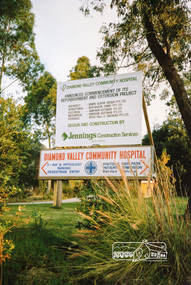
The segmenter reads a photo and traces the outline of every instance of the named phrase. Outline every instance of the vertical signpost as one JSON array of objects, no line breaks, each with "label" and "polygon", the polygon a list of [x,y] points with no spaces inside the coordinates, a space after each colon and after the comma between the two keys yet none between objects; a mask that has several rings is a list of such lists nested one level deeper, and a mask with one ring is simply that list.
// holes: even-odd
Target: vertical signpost
[{"label": "vertical signpost", "polygon": [[62,201],[62,192],[63,184],[62,180],[54,180],[54,194],[53,203],[53,207],[59,207],[57,208],[61,207]]},{"label": "vertical signpost", "polygon": [[[141,147],[142,137],[142,76],[140,71],[133,73],[116,75],[63,82],[58,82],[57,87],[56,128],[56,147],[67,147],[67,149],[48,150],[41,153],[39,179],[55,179],[54,196],[54,206],[61,207],[62,185],[61,180],[76,179],[90,179],[94,177],[104,178],[106,175],[115,178],[120,176],[117,165],[124,166],[126,175],[130,177],[136,173],[140,179],[145,179],[149,174],[152,168],[153,154],[153,147]],[[133,168],[134,174],[131,172]]]}]

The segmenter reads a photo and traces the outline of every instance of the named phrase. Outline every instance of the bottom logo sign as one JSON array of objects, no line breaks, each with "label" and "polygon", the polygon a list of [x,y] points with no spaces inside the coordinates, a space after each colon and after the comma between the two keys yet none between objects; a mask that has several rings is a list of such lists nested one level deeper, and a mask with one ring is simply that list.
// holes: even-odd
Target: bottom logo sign
[{"label": "bottom logo sign", "polygon": [[92,161],[90,161],[86,163],[84,167],[85,172],[89,175],[91,175],[95,174],[97,170],[97,166],[96,162]]},{"label": "bottom logo sign", "polygon": [[39,179],[68,179],[73,178],[75,179],[95,177],[103,178],[108,177],[120,177],[121,175],[118,165],[123,168],[126,176],[132,179],[135,174],[138,178],[145,179],[152,176],[153,170],[153,148],[149,146],[140,147],[122,147],[86,148],[43,150],[41,152],[39,170]]},{"label": "bottom logo sign", "polygon": [[112,248],[112,258],[115,260],[124,260],[136,262],[139,261],[163,261],[167,260],[167,256],[168,252],[166,250],[166,244],[163,242],[149,242],[146,240],[141,241],[143,242],[117,242],[113,243]]}]

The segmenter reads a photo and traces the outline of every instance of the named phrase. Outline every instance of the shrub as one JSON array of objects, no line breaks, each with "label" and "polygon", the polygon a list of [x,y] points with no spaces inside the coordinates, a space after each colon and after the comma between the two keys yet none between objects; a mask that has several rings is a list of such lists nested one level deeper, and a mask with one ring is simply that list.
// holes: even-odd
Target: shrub
[{"label": "shrub", "polygon": [[[100,198],[101,193],[105,186],[103,185],[103,181],[97,180],[87,180],[82,183],[76,184],[75,190],[77,194],[77,197],[80,198],[81,202],[77,205],[76,209],[84,218],[84,220],[79,222],[77,227],[80,229],[84,228],[86,229],[90,229],[94,228],[94,223],[92,223],[92,220],[97,220],[98,216],[97,210],[102,211],[104,207],[104,209],[109,210],[111,207]],[[90,219],[87,218],[88,214],[92,218]]]},{"label": "shrub", "polygon": [[[190,278],[191,266],[191,234],[189,220],[185,220],[183,214],[183,208],[176,194],[172,177],[172,173],[167,171],[163,158],[159,163],[159,171],[154,186],[153,196],[149,198],[144,198],[141,194],[139,183],[136,176],[132,186],[125,176],[123,169],[120,169],[122,176],[122,182],[115,182],[107,179],[107,187],[101,187],[97,182],[93,182],[99,190],[100,194],[94,193],[96,197],[97,201],[102,201],[102,207],[101,211],[98,204],[93,204],[91,208],[86,206],[81,214],[90,225],[91,223],[91,228],[80,229],[76,235],[79,239],[80,249],[70,257],[80,256],[84,260],[83,268],[87,271],[82,275],[84,280],[93,278],[96,284],[131,284],[181,284]],[[116,242],[141,242],[146,239],[150,242],[164,242],[167,247],[168,257],[166,262],[147,262],[139,261],[135,262],[112,259],[112,245]],[[92,215],[92,208],[97,216]]]},{"label": "shrub", "polygon": [[31,217],[30,230],[32,235],[34,236],[41,235],[44,230],[44,229],[47,225],[48,222],[42,218],[42,214],[39,210],[39,212],[35,212]]},{"label": "shrub", "polygon": [[12,228],[16,226],[21,214],[21,206],[18,207],[18,212],[17,210],[14,214],[14,218],[11,220],[3,219],[3,217],[4,213],[9,211],[10,209],[6,206],[5,199],[5,198],[0,196],[0,285],[2,284],[3,276],[3,262],[7,261],[6,260],[11,258],[11,254],[13,249],[14,249],[14,245],[12,241],[12,240],[5,238],[6,233],[11,231]]}]

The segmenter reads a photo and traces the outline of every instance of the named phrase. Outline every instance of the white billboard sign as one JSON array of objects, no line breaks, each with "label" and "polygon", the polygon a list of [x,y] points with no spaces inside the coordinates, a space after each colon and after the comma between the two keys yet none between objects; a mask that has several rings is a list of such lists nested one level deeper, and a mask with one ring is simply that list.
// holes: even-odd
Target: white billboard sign
[{"label": "white billboard sign", "polygon": [[120,172],[117,166],[124,167],[126,176],[129,177],[133,177],[135,173],[140,178],[145,179],[152,173],[153,151],[153,147],[149,146],[142,146],[138,147],[123,147],[101,148],[88,148],[49,150],[42,150],[40,159],[39,178],[42,179],[86,179],[95,177],[104,178],[105,176],[116,177],[121,177]]},{"label": "white billboard sign", "polygon": [[86,79],[63,82],[58,82],[57,87],[56,127],[56,146],[61,147],[104,145],[137,145],[141,144],[142,106],[142,76],[140,71],[135,73],[116,75],[105,77],[90,78]]}]

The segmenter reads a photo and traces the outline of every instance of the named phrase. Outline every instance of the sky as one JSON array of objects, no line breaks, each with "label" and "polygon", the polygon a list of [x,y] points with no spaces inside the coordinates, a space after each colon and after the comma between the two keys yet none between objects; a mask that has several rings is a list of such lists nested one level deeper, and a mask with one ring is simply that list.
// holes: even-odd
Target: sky
[{"label": "sky", "polygon": [[115,12],[111,13],[104,12],[103,16],[98,13],[94,13],[92,17],[85,17],[79,9],[82,2],[79,0],[32,0],[34,14],[36,19],[34,32],[36,33],[36,47],[41,59],[42,63],[44,63],[47,70],[51,72],[54,77],[59,81],[67,81],[71,68],[75,66],[78,58],[84,55],[88,57],[92,65],[97,63],[96,60],[96,53],[98,49],[102,45],[101,35],[99,31],[103,23],[111,21],[116,16]]},{"label": "sky", "polygon": [[[76,65],[78,57],[87,56],[90,60],[91,65],[98,64],[96,60],[96,54],[98,50],[102,45],[102,36],[99,32],[101,26],[105,23],[116,21],[116,12],[108,9],[101,15],[98,13],[94,12],[91,17],[85,17],[79,9],[80,6],[84,0],[31,0],[33,7],[33,12],[35,15],[35,24],[34,31],[36,35],[36,39],[35,42],[37,51],[40,57],[41,62],[45,65],[45,69],[55,77],[57,81],[61,81],[63,82],[69,80],[68,76],[71,69]],[[166,114],[164,103],[157,99],[148,109],[149,119],[152,129],[155,124],[161,124],[165,118]],[[123,69],[118,73],[124,73],[133,72],[130,69]],[[147,133],[143,118],[143,134]]]}]

